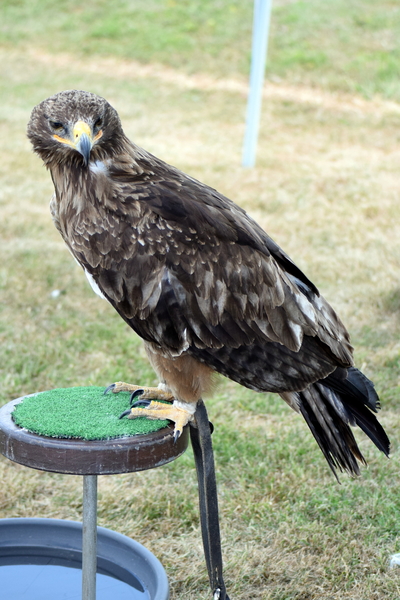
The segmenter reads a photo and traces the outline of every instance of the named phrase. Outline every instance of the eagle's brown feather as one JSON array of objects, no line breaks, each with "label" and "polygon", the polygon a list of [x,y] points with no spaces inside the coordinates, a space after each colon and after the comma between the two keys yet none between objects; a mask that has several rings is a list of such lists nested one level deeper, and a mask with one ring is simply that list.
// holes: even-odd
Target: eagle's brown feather
[{"label": "eagle's brown feather", "polygon": [[[155,369],[180,400],[188,397],[187,388],[192,385],[192,401],[198,400],[206,387],[204,377],[213,369],[252,389],[277,392],[297,410],[301,410],[301,397],[295,394],[340,369],[344,371],[353,365],[352,350],[347,331],[333,310],[303,273],[263,230],[240,208],[223,195],[165,163],[129,141],[123,133],[117,113],[105,100],[89,93],[69,91],[57,94],[34,108],[28,128],[29,138],[51,172],[55,188],[51,209],[54,221],[74,257],[94,280],[102,293],[131,327],[145,340]],[[83,121],[95,130],[96,118],[104,124],[98,141],[94,142],[87,167],[77,150],[56,140],[51,134],[51,122],[56,121],[65,125],[65,137],[70,136],[74,122]],[[173,363],[188,357],[192,372],[197,366],[203,382],[197,389]],[[334,448],[335,465],[356,472],[356,466],[341,454],[355,454],[351,446],[340,437],[335,443],[346,447],[340,453]],[[375,409],[376,400],[371,392],[369,407]],[[383,433],[381,447],[387,451],[387,439]],[[312,388],[308,398],[322,397]],[[316,427],[306,418],[319,443]],[[320,407],[316,419],[320,424],[323,411]],[[164,360],[163,373],[156,365]],[[172,380],[169,371],[181,374]],[[328,442],[333,447],[330,432]]]}]

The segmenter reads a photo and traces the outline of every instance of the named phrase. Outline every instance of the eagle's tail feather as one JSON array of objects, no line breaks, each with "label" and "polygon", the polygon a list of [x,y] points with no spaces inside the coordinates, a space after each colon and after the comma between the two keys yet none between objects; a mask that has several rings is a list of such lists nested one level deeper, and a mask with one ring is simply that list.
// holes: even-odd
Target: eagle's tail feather
[{"label": "eagle's tail feather", "polygon": [[335,372],[298,393],[299,408],[335,476],[336,470],[347,471],[353,475],[359,475],[358,461],[367,464],[350,429],[350,425],[358,425],[381,451],[388,457],[390,445],[387,435],[373,413],[379,408],[379,400],[372,383],[361,372],[354,368],[346,369],[339,368]]}]

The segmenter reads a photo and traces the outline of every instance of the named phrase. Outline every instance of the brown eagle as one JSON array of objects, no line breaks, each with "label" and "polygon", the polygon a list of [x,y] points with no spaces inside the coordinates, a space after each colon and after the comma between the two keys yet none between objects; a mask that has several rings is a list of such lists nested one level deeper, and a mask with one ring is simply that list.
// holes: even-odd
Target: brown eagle
[{"label": "brown eagle", "polygon": [[[349,425],[358,425],[384,454],[389,455],[389,440],[374,414],[380,405],[372,383],[354,367],[348,333],[338,317],[313,284],[280,248],[246,212],[220,193],[160,160],[130,141],[124,134],[117,112],[105,99],[88,92],[71,90],[57,93],[34,108],[28,126],[28,137],[51,174],[55,189],[51,204],[51,212],[56,226],[74,257],[83,268],[94,290],[109,301],[126,323],[143,339],[149,359],[160,380],[158,389],[118,382],[112,386],[113,391],[130,390],[141,396],[129,412],[130,417],[168,418],[175,422],[175,436],[193,417],[197,402],[209,391],[213,373],[218,372],[248,388],[260,392],[276,392],[295,410],[303,415],[331,468],[359,473],[357,460],[365,463]],[[156,398],[169,400],[172,404],[156,402]]]}]

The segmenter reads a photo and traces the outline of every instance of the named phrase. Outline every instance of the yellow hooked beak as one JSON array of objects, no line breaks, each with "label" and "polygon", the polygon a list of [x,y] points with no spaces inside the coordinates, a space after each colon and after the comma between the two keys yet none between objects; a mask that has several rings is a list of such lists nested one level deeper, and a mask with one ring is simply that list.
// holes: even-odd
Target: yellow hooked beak
[{"label": "yellow hooked beak", "polygon": [[103,133],[101,129],[94,138],[90,126],[84,121],[77,121],[72,132],[72,140],[60,137],[56,133],[53,138],[62,143],[69,145],[80,153],[83,157],[85,166],[88,164],[91,150],[95,142],[102,137]]}]

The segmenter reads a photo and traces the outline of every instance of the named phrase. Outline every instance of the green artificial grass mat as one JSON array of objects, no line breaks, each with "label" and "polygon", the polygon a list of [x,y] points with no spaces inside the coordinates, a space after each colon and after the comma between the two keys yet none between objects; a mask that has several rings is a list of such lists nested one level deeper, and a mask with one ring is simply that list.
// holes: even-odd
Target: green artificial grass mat
[{"label": "green artificial grass mat", "polygon": [[59,438],[78,438],[88,440],[104,440],[122,437],[147,434],[168,426],[169,420],[152,420],[145,417],[119,419],[120,414],[129,408],[130,392],[124,392],[104,394],[105,387],[83,387],[60,388],[25,397],[22,402],[16,405],[12,414],[14,422],[21,427],[43,436]]}]

